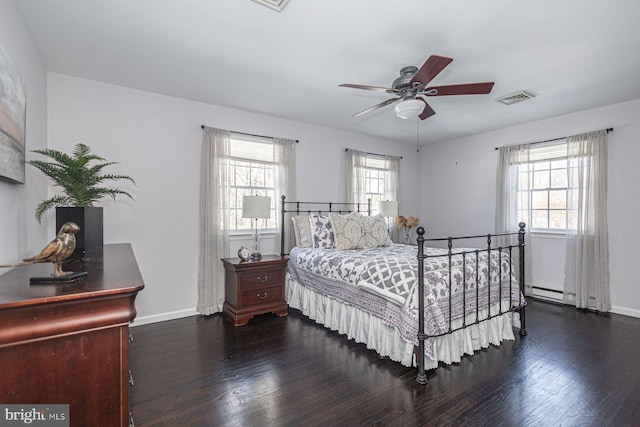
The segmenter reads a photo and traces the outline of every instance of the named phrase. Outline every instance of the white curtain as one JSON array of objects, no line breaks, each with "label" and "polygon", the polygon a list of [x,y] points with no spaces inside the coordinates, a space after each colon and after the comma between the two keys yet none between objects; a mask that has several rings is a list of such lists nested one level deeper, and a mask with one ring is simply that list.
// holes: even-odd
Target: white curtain
[{"label": "white curtain", "polygon": [[229,232],[230,224],[227,206],[229,206],[229,171],[230,135],[229,131],[205,127],[203,133],[201,157],[200,200],[200,214],[198,292],[197,311],[205,316],[222,311],[225,295],[225,271],[220,259],[229,256]]},{"label": "white curtain", "polygon": [[[398,201],[400,206],[400,157],[374,154],[348,149],[346,152],[347,157],[346,166],[347,202],[352,203],[367,203],[366,173],[366,169],[383,169],[386,171],[385,176],[385,184],[384,199]],[[372,208],[377,210],[377,206],[373,205]]]},{"label": "white curtain", "polygon": [[[526,144],[501,147],[499,151],[499,157],[496,184],[496,205],[495,228],[496,233],[509,233],[518,231],[519,211],[523,217],[523,222],[527,223],[531,217],[531,205],[528,199],[517,189],[521,188],[520,180],[532,180],[532,170],[529,166],[530,154],[530,146]],[[528,232],[525,236],[525,295],[532,295],[532,271],[531,240]],[[512,236],[511,238],[503,237],[496,238],[496,245],[503,246],[514,245],[518,243],[518,236]],[[512,255],[515,269],[519,263],[519,254],[515,250]],[[531,227],[527,224],[527,230]]]},{"label": "white curtain", "polygon": [[605,130],[575,136],[568,138],[569,191],[568,208],[574,216],[575,231],[571,230],[567,234],[566,259],[564,289],[564,302],[577,307],[607,312],[611,310],[609,284],[609,256],[607,218],[607,135]]},{"label": "white curtain", "polygon": [[[281,198],[284,194],[287,200],[296,200],[297,196],[295,181],[296,183],[295,151],[296,141],[282,138],[274,138],[274,160],[277,166],[275,208],[276,206],[276,229],[278,230],[276,236],[276,252],[278,255],[281,251],[281,238],[280,234],[281,230]],[[291,231],[289,224],[285,224],[285,247],[283,252],[286,253],[294,246],[295,237]]]}]

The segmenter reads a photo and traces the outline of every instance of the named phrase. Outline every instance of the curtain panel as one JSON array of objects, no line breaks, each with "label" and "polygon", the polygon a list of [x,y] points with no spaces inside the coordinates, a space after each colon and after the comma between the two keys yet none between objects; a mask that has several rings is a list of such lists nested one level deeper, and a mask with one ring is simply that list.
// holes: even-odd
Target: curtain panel
[{"label": "curtain panel", "polygon": [[[276,206],[276,246],[275,253],[281,253],[281,229],[280,225],[282,220],[280,205],[283,194],[289,200],[296,200],[297,196],[296,183],[296,141],[290,139],[278,138],[274,138],[274,160],[277,166],[275,208]],[[291,248],[295,246],[295,237],[292,231],[292,227],[288,227],[286,223],[284,229],[285,235],[283,252],[288,253]]]},{"label": "curtain panel", "polygon": [[569,137],[567,143],[569,174],[569,183],[568,208],[576,212],[576,230],[568,230],[567,238],[564,289],[564,302],[580,308],[590,309],[606,313],[611,310],[609,279],[609,255],[607,213],[607,135],[605,130]]},{"label": "curtain panel", "polygon": [[229,234],[230,224],[228,210],[224,208],[230,205],[228,188],[229,181],[230,132],[225,130],[204,127],[201,155],[199,225],[200,231],[198,273],[198,292],[197,311],[205,316],[222,311],[225,295],[225,271],[220,259],[229,256]]},{"label": "curtain panel", "polygon": [[[519,222],[518,211],[528,211],[527,217],[531,218],[531,203],[518,191],[521,179],[532,179],[532,171],[528,166],[530,155],[529,144],[500,147],[496,184],[496,205],[495,228],[496,233],[509,233],[517,231]],[[525,251],[525,295],[532,295],[532,262],[530,233],[525,234],[525,243],[527,247]],[[496,243],[500,246],[516,245],[519,241],[517,236],[502,236],[497,238]],[[519,255],[517,251],[512,255],[514,264],[519,265]],[[530,224],[527,224],[527,229],[530,229]]]}]

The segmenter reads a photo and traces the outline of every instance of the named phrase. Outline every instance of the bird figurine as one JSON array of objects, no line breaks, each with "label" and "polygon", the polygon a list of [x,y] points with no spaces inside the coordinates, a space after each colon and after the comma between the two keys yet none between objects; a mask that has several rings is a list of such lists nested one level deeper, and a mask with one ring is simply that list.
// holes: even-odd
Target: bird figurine
[{"label": "bird figurine", "polygon": [[75,234],[81,229],[78,225],[72,222],[66,222],[60,229],[56,236],[40,253],[33,257],[24,259],[22,263],[4,265],[0,265],[1,268],[15,267],[37,263],[52,262],[54,266],[54,272],[51,276],[58,277],[66,276],[73,272],[67,272],[62,270],[62,262],[68,258],[74,251],[76,246],[76,241]]}]

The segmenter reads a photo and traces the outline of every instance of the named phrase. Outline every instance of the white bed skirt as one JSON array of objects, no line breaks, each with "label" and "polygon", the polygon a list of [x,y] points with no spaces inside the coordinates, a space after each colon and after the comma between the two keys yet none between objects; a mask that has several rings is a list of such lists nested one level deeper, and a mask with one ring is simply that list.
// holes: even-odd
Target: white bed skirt
[{"label": "white bed skirt", "polygon": [[[364,343],[368,349],[375,350],[379,355],[388,357],[408,367],[417,366],[414,354],[414,344],[404,341],[395,329],[384,324],[382,320],[362,310],[328,297],[302,285],[287,274],[286,285],[286,299],[289,306],[299,310],[314,321],[359,343]],[[480,349],[494,345],[499,346],[503,340],[514,340],[513,326],[519,327],[519,314],[510,312],[502,315],[441,337],[433,338],[432,355],[426,358],[425,369],[437,368],[439,361],[448,364],[459,362],[465,354],[471,354]],[[467,323],[475,321],[475,314],[467,316]],[[507,302],[503,309],[509,308]],[[481,317],[487,313],[481,313]]]}]

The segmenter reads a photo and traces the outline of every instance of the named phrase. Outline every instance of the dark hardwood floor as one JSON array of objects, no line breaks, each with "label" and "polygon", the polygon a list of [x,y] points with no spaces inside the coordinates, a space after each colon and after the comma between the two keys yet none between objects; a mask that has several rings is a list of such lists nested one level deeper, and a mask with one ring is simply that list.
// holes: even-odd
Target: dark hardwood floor
[{"label": "dark hardwood floor", "polygon": [[291,308],[287,317],[260,315],[244,326],[234,327],[219,314],[207,317],[192,317],[132,328],[134,341],[131,347],[131,367],[135,381],[130,404],[136,426],[387,426],[467,425],[475,426],[640,426],[640,319],[616,315],[600,315],[540,301],[530,301],[527,313],[528,336],[483,350],[455,365],[443,366],[428,373],[429,384],[422,386],[415,382],[416,371],[389,360],[379,358],[376,353],[318,325]]}]

